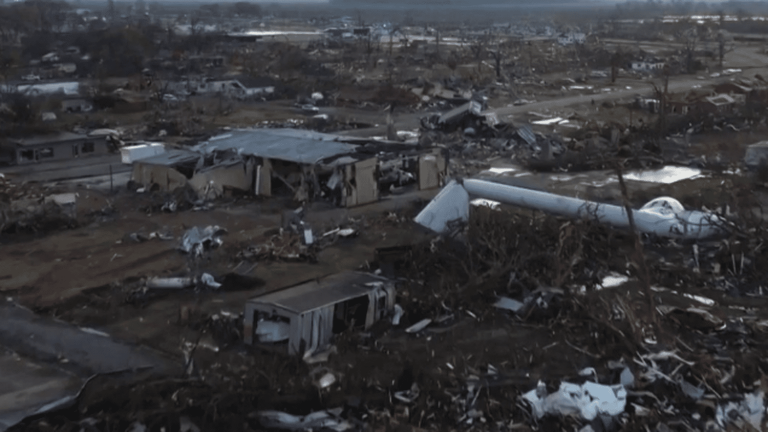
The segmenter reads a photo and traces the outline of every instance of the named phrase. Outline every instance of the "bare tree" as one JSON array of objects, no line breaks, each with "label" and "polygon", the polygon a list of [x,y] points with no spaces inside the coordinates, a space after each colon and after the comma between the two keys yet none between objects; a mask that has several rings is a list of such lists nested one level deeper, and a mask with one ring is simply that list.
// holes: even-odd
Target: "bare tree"
[{"label": "bare tree", "polygon": [[723,30],[719,31],[717,37],[719,65],[722,69],[725,54],[729,53],[729,52],[733,51],[733,46],[727,46],[728,39]]},{"label": "bare tree", "polygon": [[611,57],[611,83],[615,83],[616,80],[618,75],[618,70],[620,62],[621,57],[618,51],[615,51]]},{"label": "bare tree", "polygon": [[495,71],[497,79],[501,77],[501,68],[502,60],[505,56],[505,54],[502,50],[501,45],[497,43],[494,50],[488,50],[489,53],[494,60]]},{"label": "bare tree", "polygon": [[663,72],[663,87],[661,88],[654,83],[652,84],[656,98],[659,102],[657,130],[657,134],[659,138],[665,135],[667,125],[666,120],[667,106],[669,102],[668,99],[669,67],[668,65],[664,65]]},{"label": "bare tree", "polygon": [[366,68],[371,64],[371,56],[375,50],[375,46],[373,42],[373,34],[369,31],[367,35],[363,40],[363,47],[366,57]]},{"label": "bare tree", "polygon": [[488,52],[487,47],[489,39],[485,34],[474,39],[469,46],[470,51],[472,54],[474,59],[477,63],[477,69],[478,73],[481,70],[482,60],[485,54]]},{"label": "bare tree", "polygon": [[687,73],[695,73],[695,59],[698,40],[698,33],[696,27],[692,27],[681,33],[681,41],[683,45],[683,55]]},{"label": "bare tree", "polygon": [[388,29],[389,41],[389,54],[390,58],[392,56],[393,46],[393,41],[394,35],[400,32],[400,27],[398,26],[393,26]]}]

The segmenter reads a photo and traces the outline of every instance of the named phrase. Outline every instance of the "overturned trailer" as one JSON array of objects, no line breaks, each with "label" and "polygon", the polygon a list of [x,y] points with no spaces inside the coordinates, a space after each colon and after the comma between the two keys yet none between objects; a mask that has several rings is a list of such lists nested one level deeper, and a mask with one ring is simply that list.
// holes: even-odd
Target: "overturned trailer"
[{"label": "overturned trailer", "polygon": [[289,354],[302,354],[307,351],[321,349],[328,345],[333,335],[349,329],[367,329],[375,322],[392,313],[395,299],[395,286],[390,280],[371,274],[351,271],[336,274],[319,279],[306,282],[248,300],[245,306],[244,323],[244,341],[248,344],[270,344],[285,348]]},{"label": "overturned trailer", "polygon": [[[507,204],[540,210],[559,215],[578,219],[589,218],[619,228],[630,228],[630,222],[625,207],[588,201],[580,199],[477,179],[467,179],[460,181],[452,181],[416,216],[415,221],[421,225],[437,232],[446,232],[449,228],[450,222],[457,220],[468,221],[469,215],[470,197],[492,200]],[[693,239],[711,238],[725,233],[726,227],[725,221],[716,214],[685,209],[677,200],[667,197],[660,197],[651,201],[638,210],[632,210],[635,227],[641,232],[670,238]]]}]

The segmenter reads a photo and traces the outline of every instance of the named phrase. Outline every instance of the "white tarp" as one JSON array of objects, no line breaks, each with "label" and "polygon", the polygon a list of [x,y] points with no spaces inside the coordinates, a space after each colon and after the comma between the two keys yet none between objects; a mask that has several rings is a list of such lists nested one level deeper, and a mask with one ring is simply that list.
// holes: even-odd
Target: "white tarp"
[{"label": "white tarp", "polygon": [[537,388],[530,391],[521,397],[531,405],[534,416],[540,419],[547,414],[554,415],[578,415],[586,420],[594,420],[598,415],[617,416],[625,411],[627,392],[623,385],[608,386],[586,381],[583,385],[562,382],[557,392],[547,395],[545,386],[541,381]]}]

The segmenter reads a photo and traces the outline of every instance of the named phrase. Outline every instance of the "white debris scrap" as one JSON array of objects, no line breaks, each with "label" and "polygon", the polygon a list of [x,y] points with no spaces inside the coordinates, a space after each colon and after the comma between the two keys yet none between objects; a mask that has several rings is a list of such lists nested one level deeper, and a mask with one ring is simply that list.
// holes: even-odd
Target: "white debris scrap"
[{"label": "white debris scrap", "polygon": [[665,184],[670,184],[685,180],[690,180],[704,177],[700,169],[678,166],[666,166],[658,170],[635,171],[624,174],[624,179],[642,182]]},{"label": "white debris scrap", "polygon": [[352,425],[348,422],[339,418],[340,410],[336,410],[320,411],[311,413],[305,416],[296,416],[284,412],[274,411],[259,411],[250,417],[256,417],[263,427],[270,429],[297,430],[315,429],[319,430],[325,428],[336,431],[342,431],[352,429]]},{"label": "white debris scrap", "polygon": [[537,387],[521,397],[530,404],[534,414],[538,420],[547,414],[556,415],[578,415],[587,420],[593,420],[598,415],[617,416],[625,411],[627,392],[623,385],[608,386],[586,381],[583,385],[562,382],[557,392],[547,395],[545,385],[540,381]]},{"label": "white debris scrap", "polygon": [[478,198],[471,201],[470,202],[471,205],[477,207],[483,206],[488,207],[494,210],[497,210],[501,204],[500,202],[481,198]]},{"label": "white debris scrap", "polygon": [[629,277],[616,273],[612,273],[603,278],[599,288],[611,288],[620,286],[629,281]]},{"label": "white debris scrap", "polygon": [[394,309],[394,313],[392,317],[392,325],[396,326],[399,325],[401,319],[404,313],[404,309],[398,304],[395,304]]},{"label": "white debris scrap", "polygon": [[500,296],[498,300],[494,305],[496,308],[505,309],[513,312],[517,312],[525,306],[524,303],[518,301],[507,297]]},{"label": "white debris scrap", "polygon": [[723,428],[728,424],[733,424],[740,430],[746,430],[746,422],[756,430],[765,430],[762,426],[765,411],[763,390],[750,394],[746,394],[744,399],[740,402],[730,402],[725,405],[718,406],[716,414],[717,423]]},{"label": "white debris scrap", "polygon": [[431,319],[427,318],[418,322],[406,329],[406,333],[417,333],[426,328],[432,321]]},{"label": "white debris scrap", "polygon": [[110,337],[110,335],[109,334],[92,328],[84,327],[80,327],[80,330],[86,333],[95,335],[103,337]]},{"label": "white debris scrap", "polygon": [[216,282],[213,276],[207,273],[203,273],[200,279],[201,282],[208,287],[216,289],[221,287],[221,283]]}]

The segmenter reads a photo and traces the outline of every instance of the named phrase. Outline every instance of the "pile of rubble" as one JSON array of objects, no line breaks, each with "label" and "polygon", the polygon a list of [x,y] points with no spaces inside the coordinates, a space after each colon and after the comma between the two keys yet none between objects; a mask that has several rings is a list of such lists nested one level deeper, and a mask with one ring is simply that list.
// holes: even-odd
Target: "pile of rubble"
[{"label": "pile of rubble", "polygon": [[19,184],[8,180],[0,173],[0,233],[29,232],[38,232],[61,228],[71,228],[77,226],[77,193],[60,193],[36,183],[29,183]]},{"label": "pile of rubble", "polygon": [[[641,137],[640,132],[615,125],[590,122],[566,136],[555,133],[546,134],[535,131],[531,124],[516,125],[500,122],[493,112],[484,111],[486,107],[482,98],[477,98],[442,114],[435,114],[422,118],[420,144],[439,142],[445,144],[451,151],[451,157],[461,162],[452,162],[453,172],[459,174],[473,174],[475,166],[483,168],[488,166],[487,160],[499,157],[506,157],[518,164],[537,171],[579,171],[612,168],[619,162],[624,168],[654,166],[665,162],[660,147]],[[567,119],[556,117],[549,119],[567,123]]]},{"label": "pile of rubble", "polygon": [[[90,383],[70,408],[22,424],[18,430],[60,430],[91,427],[114,430],[177,430],[229,429],[250,430],[358,430],[407,426],[424,430],[577,430],[581,431],[656,430],[763,430],[765,426],[765,362],[759,349],[768,341],[768,317],[762,310],[740,305],[739,296],[762,298],[758,267],[763,265],[766,232],[735,219],[735,232],[727,239],[694,245],[648,237],[642,240],[644,258],[638,257],[631,235],[594,223],[565,221],[551,217],[530,217],[480,208],[458,237],[437,237],[409,248],[409,257],[400,272],[396,315],[364,332],[349,331],[337,336],[331,349],[306,353],[301,361],[288,361],[266,348],[242,351],[237,342],[243,333],[242,316],[223,312],[212,315],[183,311],[179,320],[200,335],[182,346],[186,374],[184,379],[152,379],[125,386],[107,381]],[[217,229],[211,226],[196,244],[215,246]],[[316,238],[343,235],[341,227]],[[105,403],[125,407],[119,410],[102,410]],[[648,277],[643,275],[640,258],[646,260]],[[752,235],[747,239],[738,233],[745,227]],[[649,310],[649,292],[655,306]]]},{"label": "pile of rubble", "polygon": [[275,233],[264,237],[264,241],[254,245],[250,245],[237,254],[238,259],[250,262],[269,261],[296,262],[302,261],[309,262],[317,262],[317,253],[323,249],[335,243],[340,239],[351,238],[358,236],[358,230],[349,224],[332,229],[319,235],[315,234],[309,224],[303,221],[303,207],[295,211],[285,212],[282,227]]}]

